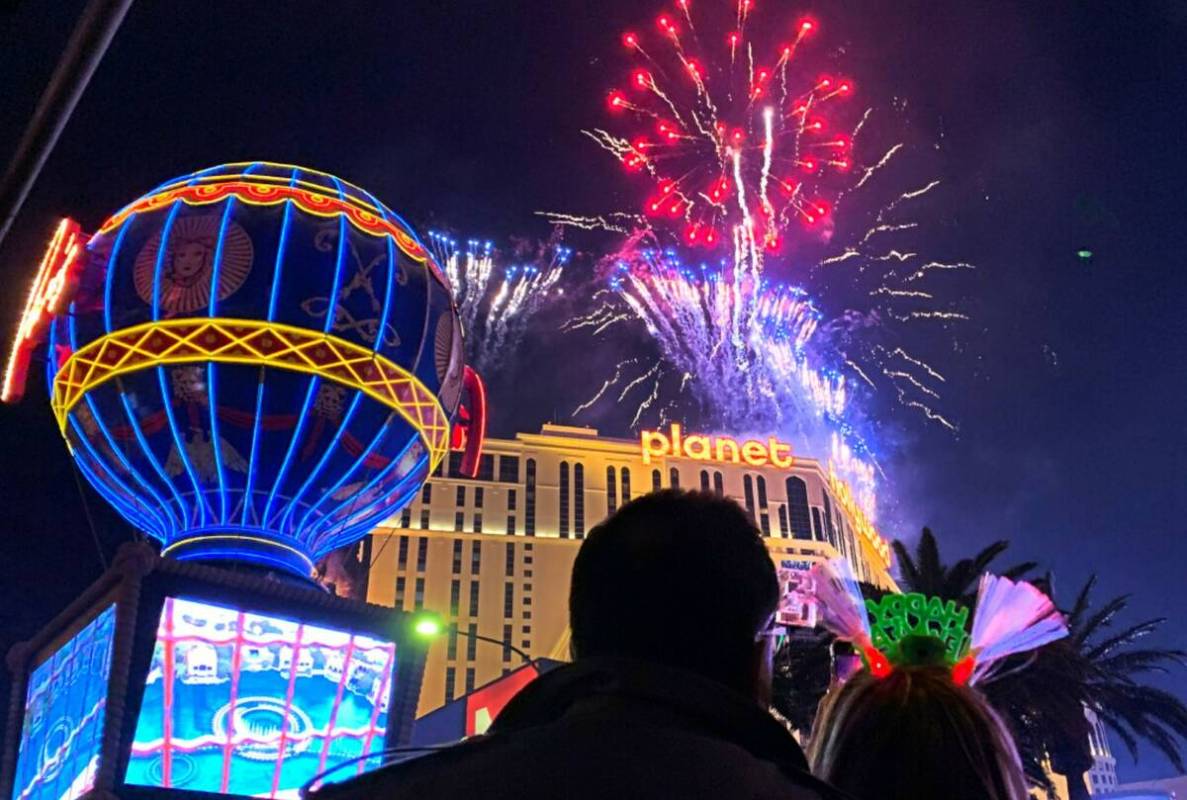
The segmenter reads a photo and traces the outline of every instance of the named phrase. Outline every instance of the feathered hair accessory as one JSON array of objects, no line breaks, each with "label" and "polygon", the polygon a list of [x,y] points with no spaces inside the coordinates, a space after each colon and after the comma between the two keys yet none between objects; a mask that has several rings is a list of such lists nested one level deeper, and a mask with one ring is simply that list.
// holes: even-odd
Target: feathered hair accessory
[{"label": "feathered hair accessory", "polygon": [[1068,635],[1064,618],[1045,594],[1030,583],[987,574],[980,580],[971,634],[968,630],[969,609],[953,601],[914,593],[890,593],[876,601],[863,598],[860,587],[844,559],[813,566],[820,624],[840,639],[851,642],[859,651],[874,677],[886,677],[896,666],[930,664],[950,667],[954,683],[963,684],[984,680],[1005,657],[1037,648]]}]

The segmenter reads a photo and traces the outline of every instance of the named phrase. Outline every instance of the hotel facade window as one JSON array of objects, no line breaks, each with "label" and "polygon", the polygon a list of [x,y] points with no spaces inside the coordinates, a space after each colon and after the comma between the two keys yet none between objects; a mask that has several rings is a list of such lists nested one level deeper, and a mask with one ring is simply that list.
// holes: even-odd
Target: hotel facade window
[{"label": "hotel facade window", "polygon": [[455,617],[459,615],[460,608],[461,583],[459,579],[454,579],[451,584],[450,603],[450,616]]},{"label": "hotel facade window", "polygon": [[398,565],[401,570],[405,569],[408,561],[409,537],[405,536],[400,536],[398,546]]},{"label": "hotel facade window", "polygon": [[424,606],[425,579],[422,577],[417,577],[415,584],[415,589],[414,606],[415,610],[421,610]]},{"label": "hotel facade window", "polygon": [[471,575],[476,576],[480,574],[481,564],[481,541],[473,541],[471,547]]},{"label": "hotel facade window", "polygon": [[607,504],[608,514],[614,514],[617,509],[617,486],[616,471],[613,466],[606,467]]},{"label": "hotel facade window", "polygon": [[[472,662],[476,659],[477,651],[477,623],[468,623],[468,634],[466,637],[466,660]],[[466,692],[470,691],[469,687]]]},{"label": "hotel facade window", "polygon": [[705,470],[700,470],[700,485],[701,491],[708,492],[710,488],[709,472]]},{"label": "hotel facade window", "polygon": [[447,666],[445,674],[445,696],[447,702],[453,700],[455,695],[456,668]]},{"label": "hotel facade window", "polygon": [[[786,507],[781,504],[778,508],[778,517],[781,537],[786,539],[789,535],[789,530]],[[814,513],[817,510],[813,509]]]},{"label": "hotel facade window", "polygon": [[412,510],[411,503],[407,504],[401,513],[401,518],[400,527],[407,530],[411,525],[411,520]]},{"label": "hotel facade window", "polygon": [[494,473],[494,455],[485,453],[480,456],[476,480],[488,482],[493,481]]},{"label": "hotel facade window", "polygon": [[574,467],[573,475],[574,479],[574,531],[576,538],[584,538],[585,530],[585,509],[584,486],[584,465],[578,462]]},{"label": "hotel facade window", "polygon": [[631,498],[631,479],[629,467],[622,467],[620,470],[622,491],[621,496],[621,500],[623,504],[629,502]]},{"label": "hotel facade window", "polygon": [[803,540],[812,540],[811,523],[806,482],[797,476],[790,476],[785,482],[787,494],[789,522],[793,538]]},{"label": "hotel facade window", "polygon": [[510,577],[514,575],[515,569],[515,543],[507,543],[505,546],[505,576]]},{"label": "hotel facade window", "polygon": [[561,538],[569,538],[570,496],[569,465],[567,461],[561,461],[559,468],[559,489],[560,497],[558,530]]},{"label": "hotel facade window", "polygon": [[505,455],[501,455],[499,461],[499,481],[506,483],[519,483],[519,459],[517,456]]},{"label": "hotel facade window", "polygon": [[536,530],[535,518],[536,506],[536,460],[529,458],[526,463],[525,472],[525,534],[529,536],[535,536]]},{"label": "hotel facade window", "polygon": [[427,562],[428,540],[426,537],[419,537],[417,543],[417,561],[416,568],[418,572],[422,572],[426,570]]},{"label": "hotel facade window", "polygon": [[713,478],[714,488],[714,492],[720,497],[724,496],[723,474],[719,471],[714,471]]},{"label": "hotel facade window", "polygon": [[661,490],[661,472],[657,469],[652,469],[652,492],[657,492]]},{"label": "hotel facade window", "polygon": [[479,613],[480,584],[478,580],[473,580],[470,584],[469,611],[469,616],[473,617],[477,617]]},{"label": "hotel facade window", "polygon": [[674,467],[669,469],[669,484],[671,488],[676,489],[680,488],[679,470]]},{"label": "hotel facade window", "polygon": [[826,535],[826,539],[834,548],[838,547],[832,521],[831,503],[827,493],[823,498],[823,509],[824,531]]},{"label": "hotel facade window", "polygon": [[453,574],[460,574],[462,565],[462,553],[463,541],[460,539],[455,539],[453,543],[452,562],[452,570]]},{"label": "hotel facade window", "polygon": [[743,478],[745,508],[752,521],[756,520],[754,500],[754,495],[753,480],[750,474],[746,474]]},{"label": "hotel facade window", "polygon": [[820,509],[817,507],[812,507],[811,512],[812,516],[813,530],[816,541],[824,541],[824,536],[821,521]]}]

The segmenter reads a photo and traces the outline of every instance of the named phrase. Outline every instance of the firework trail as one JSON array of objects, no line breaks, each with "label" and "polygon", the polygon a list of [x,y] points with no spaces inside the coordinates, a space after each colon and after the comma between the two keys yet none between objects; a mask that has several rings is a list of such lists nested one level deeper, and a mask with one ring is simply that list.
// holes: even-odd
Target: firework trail
[{"label": "firework trail", "polygon": [[572,256],[572,250],[551,241],[530,249],[525,255],[522,247],[516,250],[525,256],[513,263],[506,262],[502,253],[490,241],[468,240],[463,244],[442,232],[429,231],[429,243],[434,255],[444,267],[452,284],[466,336],[467,360],[481,371],[497,367],[509,351],[513,351],[525,333],[532,318],[550,298],[564,291],[558,285]]},{"label": "firework trail", "polygon": [[[622,234],[626,241],[601,266],[607,289],[594,295],[593,308],[568,326],[600,333],[614,327],[642,323],[663,354],[657,366],[619,364],[609,384],[624,386],[619,400],[640,399],[634,421],[651,411],[661,418],[679,413],[681,402],[697,405],[707,422],[738,432],[790,428],[853,487],[853,496],[872,519],[875,505],[875,454],[862,409],[853,396],[887,389],[904,406],[952,429],[953,424],[936,408],[945,379],[939,371],[907,349],[904,325],[949,325],[964,315],[931,286],[931,279],[972,265],[923,260],[902,242],[920,224],[907,216],[939,183],[932,180],[888,193],[880,177],[904,156],[905,145],[896,142],[863,160],[856,145],[873,111],[853,107],[854,80],[810,68],[821,60],[804,57],[819,27],[813,19],[757,20],[752,0],[698,3],[695,17],[688,0],[677,0],[678,13],[659,15],[654,34],[624,33],[621,44],[635,63],[626,86],[606,95],[613,127],[584,132],[647,187],[641,210],[593,216],[543,212],[553,223]],[[841,206],[855,206],[858,229],[835,213]]]}]

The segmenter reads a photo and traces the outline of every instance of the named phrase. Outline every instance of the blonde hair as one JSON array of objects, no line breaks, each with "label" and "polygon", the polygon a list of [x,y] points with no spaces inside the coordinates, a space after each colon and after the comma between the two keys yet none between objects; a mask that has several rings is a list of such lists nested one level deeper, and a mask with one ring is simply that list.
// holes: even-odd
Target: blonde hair
[{"label": "blonde hair", "polygon": [[889,676],[880,679],[863,672],[826,697],[817,716],[809,751],[814,775],[861,800],[1024,800],[1028,797],[1025,780],[1015,745],[1006,725],[976,690],[952,683],[948,669],[934,666],[898,667]]}]

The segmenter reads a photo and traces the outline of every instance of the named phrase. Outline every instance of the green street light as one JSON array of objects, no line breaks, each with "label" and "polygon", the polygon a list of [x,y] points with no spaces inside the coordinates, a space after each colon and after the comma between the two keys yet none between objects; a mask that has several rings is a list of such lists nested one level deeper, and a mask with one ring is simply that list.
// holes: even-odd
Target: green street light
[{"label": "green street light", "polygon": [[430,612],[426,612],[418,615],[414,620],[413,625],[413,629],[416,634],[425,638],[434,638],[442,633],[444,627],[440,617]]}]

